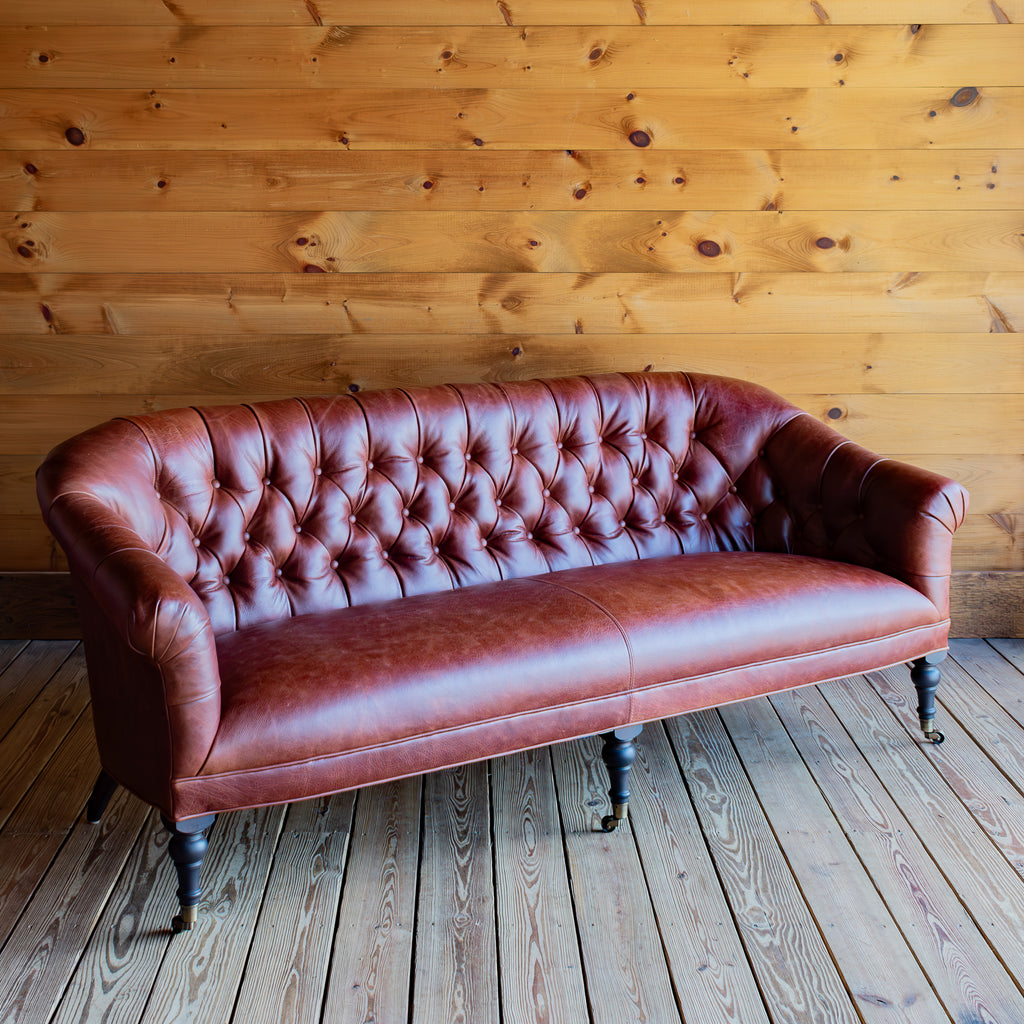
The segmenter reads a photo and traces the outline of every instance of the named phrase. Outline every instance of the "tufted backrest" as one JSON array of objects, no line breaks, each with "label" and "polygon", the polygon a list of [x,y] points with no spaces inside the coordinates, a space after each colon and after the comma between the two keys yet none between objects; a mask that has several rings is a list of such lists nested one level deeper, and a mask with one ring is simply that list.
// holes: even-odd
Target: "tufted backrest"
[{"label": "tufted backrest", "polygon": [[116,429],[138,433],[137,453],[105,468],[94,490],[140,539],[189,582],[209,611],[215,633],[221,633],[276,618],[593,564],[672,554],[785,546],[785,522],[772,522],[777,500],[765,446],[787,423],[803,414],[771,393],[743,382],[694,374],[648,373],[384,391],[233,406],[177,410],[123,420]]}]

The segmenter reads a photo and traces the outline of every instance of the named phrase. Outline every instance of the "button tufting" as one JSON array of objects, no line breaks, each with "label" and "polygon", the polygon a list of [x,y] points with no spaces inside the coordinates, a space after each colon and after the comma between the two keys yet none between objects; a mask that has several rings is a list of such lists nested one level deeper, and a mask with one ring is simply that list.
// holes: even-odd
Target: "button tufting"
[{"label": "button tufting", "polygon": [[228,586],[230,583],[230,578],[227,576],[223,576],[222,581],[223,585]]},{"label": "button tufting", "polygon": [[500,498],[496,498],[495,505],[496,503],[496,507],[501,507],[502,505],[502,501]]},{"label": "button tufting", "polygon": [[323,472],[322,468],[318,466],[317,466],[314,471],[316,476],[321,476]]},{"label": "button tufting", "polygon": [[646,432],[640,434],[640,438],[645,441],[648,437],[648,436]]},{"label": "button tufting", "polygon": [[243,539],[248,542],[251,538],[251,537],[250,533],[247,531],[243,533]]},{"label": "button tufting", "polygon": [[588,493],[592,494],[595,493],[595,487],[592,485],[588,485]]},{"label": "button tufting", "polygon": [[513,455],[517,455],[519,454],[519,450],[516,446],[511,449],[511,454]]},{"label": "button tufting", "polygon": [[214,489],[218,489],[222,486],[219,480],[214,479],[212,482],[212,486]]},{"label": "button tufting", "polygon": [[352,524],[356,523],[357,519],[357,517],[353,514],[349,514],[348,519],[349,523]]},{"label": "button tufting", "polygon": [[403,517],[409,517],[410,515],[410,509],[406,507],[402,511]]},{"label": "button tufting", "polygon": [[337,560],[332,560],[330,563],[330,568],[335,570],[337,569],[339,564]]},{"label": "button tufting", "polygon": [[529,540],[533,540],[533,536],[534,536],[532,532],[527,532],[526,535],[526,539]]},{"label": "button tufting", "polygon": [[265,486],[269,486],[271,485],[271,481],[269,477],[265,477],[262,481],[262,485]]},{"label": "button tufting", "polygon": [[635,477],[633,477],[631,481],[632,485],[636,486],[637,485],[639,484],[639,478]]},{"label": "button tufting", "polygon": [[302,532],[302,528],[300,524],[296,524],[295,529],[295,533],[299,534],[300,533]]},{"label": "button tufting", "polygon": [[467,452],[465,455],[465,459],[467,462],[472,461],[473,457],[471,453]]},{"label": "button tufting", "polygon": [[420,455],[416,457],[416,463],[422,465],[424,462],[424,456]]},{"label": "button tufting", "polygon": [[368,471],[372,471],[374,468],[374,464],[372,461],[368,461],[366,465],[367,472]]},{"label": "button tufting", "polygon": [[729,487],[729,493],[732,494],[736,494],[738,491],[737,486],[733,485]]},{"label": "button tufting", "polygon": [[558,450],[562,450],[564,446],[562,442],[557,442],[556,447]]},{"label": "button tufting", "polygon": [[277,568],[275,572],[276,577],[282,577],[283,575],[283,571],[281,568]]},{"label": "button tufting", "polygon": [[385,560],[389,559],[390,555],[390,554],[387,550],[383,550],[381,553],[383,559]]},{"label": "button tufting", "polygon": [[572,531],[574,535],[579,535],[581,531],[579,526],[573,528],[573,531]]},{"label": "button tufting", "polygon": [[448,505],[448,509],[451,510],[455,510],[456,506],[454,502],[449,502]]},{"label": "button tufting", "polygon": [[545,497],[550,497],[550,490],[546,488],[542,490],[542,496]]},{"label": "button tufting", "polygon": [[486,538],[481,538],[481,546],[485,548],[487,547],[487,542]]},{"label": "button tufting", "polygon": [[201,542],[199,538],[195,537],[194,539],[193,537],[193,545],[197,548],[201,546]]},{"label": "button tufting", "polygon": [[440,547],[436,545],[434,546],[433,547],[433,551],[435,555],[440,553]]},{"label": "button tufting", "polygon": [[703,521],[707,521],[708,517],[707,513],[701,513],[699,518]]}]

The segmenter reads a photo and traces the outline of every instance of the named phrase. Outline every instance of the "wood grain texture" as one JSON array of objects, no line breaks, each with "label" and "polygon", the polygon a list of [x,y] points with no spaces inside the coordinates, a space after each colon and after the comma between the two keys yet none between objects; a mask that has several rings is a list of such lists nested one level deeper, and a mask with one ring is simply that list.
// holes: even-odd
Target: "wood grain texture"
[{"label": "wood grain texture", "polygon": [[1008,965],[1024,961],[1024,936],[1018,926],[1024,912],[1024,896],[1014,880],[1020,877],[992,842],[965,842],[965,836],[979,827],[977,821],[927,758],[921,758],[917,744],[908,741],[908,733],[888,710],[879,710],[876,701],[867,700],[859,689],[831,682],[820,689],[858,746],[871,761],[877,775],[916,831],[928,826],[929,853],[946,876],[953,877],[964,870],[965,860],[976,883],[969,892],[959,894],[972,918],[991,944],[1002,949]]},{"label": "wood grain texture", "polygon": [[491,846],[486,766],[478,763],[429,774],[424,781],[424,821],[411,1021],[415,1024],[430,1024],[442,1020],[458,1024],[499,1024],[496,922],[494,911],[494,882],[490,866]]},{"label": "wood grain texture", "polygon": [[630,774],[631,801],[630,806],[631,823],[672,976],[675,981],[684,1021],[733,1021],[748,1024],[768,1024],[769,1019],[751,973],[740,937],[742,926],[733,920],[733,913],[719,886],[711,883],[715,869],[668,741],[660,722],[647,726],[637,742],[637,757]]},{"label": "wood grain texture", "polygon": [[553,746],[552,753],[569,873],[572,883],[577,922],[587,980],[593,1024],[619,1024],[623,1021],[657,1021],[661,1024],[676,1024],[680,1017],[661,941],[651,941],[657,930],[647,888],[630,828],[624,823],[612,834],[600,832],[600,820],[607,811],[607,776],[599,754],[600,741],[596,738]]},{"label": "wood grain texture", "polygon": [[412,966],[423,780],[416,778],[374,787],[359,798],[353,830],[353,849],[348,862],[343,897],[334,934],[334,949],[324,1003],[324,1018],[335,1024],[364,1024],[372,1020],[408,1019],[409,979]]},{"label": "wood grain texture", "polygon": [[806,274],[770,274],[380,274],[0,275],[0,301],[5,311],[0,334],[126,334],[207,333],[221,335],[280,333],[510,333],[659,333],[698,323],[708,334],[757,332],[776,333],[859,333],[891,330],[895,324],[910,332],[1017,333],[1024,324],[1024,272]]},{"label": "wood grain texture", "polygon": [[[899,395],[1020,394],[1024,391],[1024,349],[1013,334],[957,333],[751,333],[727,334],[679,333],[637,334],[379,334],[255,334],[228,336],[196,334],[76,335],[73,348],[60,335],[26,334],[5,336],[0,354],[0,395],[74,396],[103,393],[115,379],[123,394],[206,394],[209,403],[233,403],[239,394],[309,395],[476,380],[517,380],[584,373],[682,371],[738,376],[780,392]],[[942,472],[963,481],[975,497],[979,488],[1000,492],[999,506],[1013,503],[1024,488],[1024,456],[1005,457],[973,453],[973,459],[951,457]],[[33,483],[37,460],[0,454],[0,514],[35,514],[37,506]],[[916,452],[907,459],[938,466],[934,459]],[[998,511],[993,497],[975,510]]]},{"label": "wood grain texture", "polygon": [[492,760],[492,812],[494,818],[495,890],[502,1004],[504,1019],[539,1024],[584,1020],[588,1015],[580,948],[578,942],[569,881],[566,873],[556,794],[552,778],[550,752],[543,748]]},{"label": "wood grain texture", "polygon": [[[184,34],[177,28],[119,26],[27,27],[0,37],[0,88],[261,88],[270,79],[280,88],[389,88],[579,89],[594,87],[636,89],[683,87],[717,88],[942,87],[951,81],[969,81],[975,86],[1018,85],[1024,26],[1010,25],[845,26],[825,31],[820,26],[754,25],[699,27],[603,26],[597,29],[571,24],[554,27],[404,27],[400,35],[389,27],[322,26],[296,27],[249,26],[243,47],[238,46],[236,26],[210,27]],[[692,55],[682,65],[679,53]]]},{"label": "wood grain texture", "polygon": [[[148,213],[146,235],[136,234],[137,213],[0,213],[0,273],[130,273],[144,263],[151,274],[222,272],[423,273],[803,272],[826,273],[877,271],[1024,271],[1024,212],[948,212],[802,213],[798,212],[682,213],[665,210],[649,212],[552,212],[508,214],[497,225],[491,213],[426,212],[206,213]],[[197,248],[196,239],[209,239],[209,244]]]},{"label": "wood grain texture", "polygon": [[1019,210],[1024,208],[1024,151],[992,147],[984,149],[948,150],[879,149],[845,151],[840,159],[832,150],[639,150],[630,153],[604,150],[410,151],[400,154],[369,150],[172,151],[142,152],[80,149],[0,151],[0,210],[104,212],[108,211],[407,210],[415,211],[640,210],[754,211],[759,210]]},{"label": "wood grain texture", "polygon": [[[394,0],[368,5],[358,0],[223,0],[214,6],[197,0],[178,0],[170,6],[158,0],[47,0],[47,17],[50,24],[149,25],[369,25],[560,25],[769,24],[900,24],[926,20],[936,23],[964,24],[1019,23],[1024,21],[1024,4],[1019,0],[1003,0],[997,5],[988,0],[891,0],[883,4],[862,0],[828,0],[827,4],[793,0],[721,0],[683,5],[674,0],[560,0],[556,6],[545,0],[446,0],[441,6],[425,5],[412,10],[404,3]],[[31,0],[7,0],[2,8],[2,24],[33,24],[38,18],[38,5]]]},{"label": "wood grain texture", "polygon": [[[774,830],[859,1011],[865,1021],[931,1022],[943,1019],[943,1008],[905,941],[838,822],[826,825],[827,804],[792,744],[777,724],[778,720],[767,700],[758,699],[720,709],[722,717]],[[873,935],[872,943],[858,942],[856,935]]]},{"label": "wood grain texture", "polygon": [[762,989],[770,993],[769,1002],[785,1024],[858,1024],[862,1019],[850,1003],[844,982],[821,935],[769,823],[755,799],[753,789],[719,716],[713,711],[702,711],[666,722],[724,890],[729,896],[733,912]]},{"label": "wood grain texture", "polygon": [[503,150],[542,149],[572,150],[703,149],[908,149],[1024,148],[1024,87],[983,87],[966,107],[952,104],[959,86],[942,88],[784,89],[753,90],[653,88],[628,92],[622,89],[452,89],[437,91],[409,89],[84,89],[69,91],[40,88],[0,89],[0,149],[66,150],[77,144],[103,150],[147,149],[212,150],[296,149],[467,150],[480,147]]},{"label": "wood grain texture", "polygon": [[902,930],[952,1020],[999,1022],[1024,1017],[1024,997],[994,953],[898,807],[871,772],[867,762],[815,687],[772,696],[773,706],[859,856],[886,905],[903,924]]},{"label": "wood grain texture", "polygon": [[988,571],[956,573],[953,578],[956,585],[951,587],[951,616],[953,624],[951,636],[973,638],[987,636],[1010,637],[1024,637],[1024,573],[1009,571]]}]

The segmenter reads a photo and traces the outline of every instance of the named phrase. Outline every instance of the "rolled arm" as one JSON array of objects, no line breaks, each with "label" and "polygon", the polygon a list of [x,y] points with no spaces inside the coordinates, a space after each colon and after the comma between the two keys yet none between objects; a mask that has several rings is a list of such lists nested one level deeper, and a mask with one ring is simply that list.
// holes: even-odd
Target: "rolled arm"
[{"label": "rolled arm", "polygon": [[[207,756],[220,720],[220,682],[214,636],[207,610],[185,580],[159,557],[107,504],[89,493],[74,491],[59,494],[43,508],[46,522],[68,557],[83,623],[97,737],[104,765],[123,783],[173,815],[167,796],[169,778],[195,775]],[[128,778],[142,763],[151,774],[145,778]]]},{"label": "rolled arm", "polygon": [[755,542],[759,549],[785,550],[875,568],[914,587],[930,599],[942,617],[948,617],[952,541],[955,530],[963,523],[968,505],[968,492],[953,480],[899,461],[883,458],[846,439],[808,414],[791,419],[764,445],[772,500],[762,513]]}]

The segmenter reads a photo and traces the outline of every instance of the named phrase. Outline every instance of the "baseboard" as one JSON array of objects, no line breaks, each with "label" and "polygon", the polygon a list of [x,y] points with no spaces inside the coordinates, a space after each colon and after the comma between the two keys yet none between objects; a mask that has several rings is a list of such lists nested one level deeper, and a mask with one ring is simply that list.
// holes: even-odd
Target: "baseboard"
[{"label": "baseboard", "polygon": [[[0,573],[0,639],[76,639],[81,636],[69,574],[57,572]],[[1024,572],[1019,571],[955,572],[951,581],[951,635],[955,637],[1024,637]]]}]

